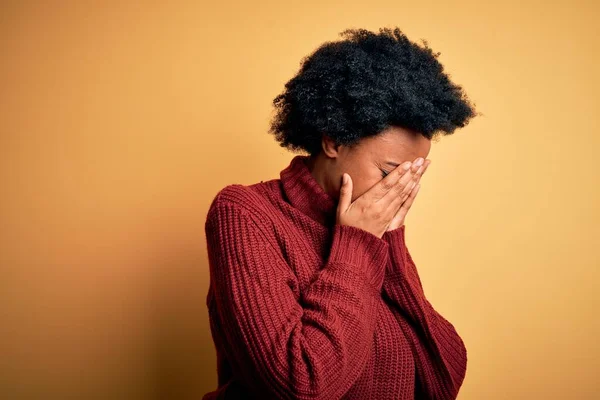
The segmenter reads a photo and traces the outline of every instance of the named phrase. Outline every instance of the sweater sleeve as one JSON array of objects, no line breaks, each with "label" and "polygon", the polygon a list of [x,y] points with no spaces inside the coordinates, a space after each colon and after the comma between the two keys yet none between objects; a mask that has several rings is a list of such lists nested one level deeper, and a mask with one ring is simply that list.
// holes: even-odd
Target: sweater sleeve
[{"label": "sweater sleeve", "polygon": [[328,258],[314,275],[312,283],[299,295],[291,288],[297,288],[296,276],[284,258],[275,237],[253,213],[238,205],[222,202],[210,209],[205,227],[207,240],[211,282],[216,304],[214,314],[209,318],[217,318],[222,327],[228,359],[232,364],[233,373],[247,387],[267,398],[294,399],[340,399],[350,388],[361,374],[370,354],[386,265],[389,255],[387,242],[365,230],[345,225],[334,225]]},{"label": "sweater sleeve", "polygon": [[425,295],[416,267],[405,243],[405,224],[398,228],[385,233],[383,239],[388,241],[390,253],[383,285],[382,295],[386,301],[390,303],[404,332],[411,341],[416,351],[416,367],[421,377],[421,389],[426,399],[456,399],[466,373],[467,355],[465,344],[452,324],[436,311]]}]

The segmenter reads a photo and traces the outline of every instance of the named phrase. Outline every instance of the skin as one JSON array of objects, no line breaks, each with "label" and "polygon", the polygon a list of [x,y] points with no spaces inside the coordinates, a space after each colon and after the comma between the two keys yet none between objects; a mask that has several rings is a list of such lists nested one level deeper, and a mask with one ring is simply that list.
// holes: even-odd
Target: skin
[{"label": "skin", "polygon": [[[340,190],[342,183],[342,174],[348,173],[352,180],[352,203],[358,198],[383,179],[384,172],[388,173],[396,169],[400,170],[404,162],[413,162],[409,172],[412,176],[411,191],[387,229],[388,231],[404,225],[404,218],[414,199],[420,186],[419,182],[421,177],[431,162],[427,157],[431,148],[431,141],[419,133],[401,127],[391,126],[377,135],[365,138],[353,146],[338,145],[330,138],[324,135],[322,141],[322,148],[320,152],[309,159],[307,165],[315,179],[327,193],[339,201]],[[423,165],[419,166],[414,164],[419,158],[423,159]],[[399,165],[397,166],[387,164],[388,161]]]}]

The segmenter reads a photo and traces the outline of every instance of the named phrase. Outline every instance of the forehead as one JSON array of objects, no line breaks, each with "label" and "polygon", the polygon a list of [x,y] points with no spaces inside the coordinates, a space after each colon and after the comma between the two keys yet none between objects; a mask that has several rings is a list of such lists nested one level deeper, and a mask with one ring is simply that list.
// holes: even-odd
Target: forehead
[{"label": "forehead", "polygon": [[372,154],[383,162],[390,161],[396,163],[401,163],[408,160],[412,161],[418,157],[427,158],[431,148],[431,140],[416,132],[399,127],[390,127],[373,137],[366,144],[370,153]]}]

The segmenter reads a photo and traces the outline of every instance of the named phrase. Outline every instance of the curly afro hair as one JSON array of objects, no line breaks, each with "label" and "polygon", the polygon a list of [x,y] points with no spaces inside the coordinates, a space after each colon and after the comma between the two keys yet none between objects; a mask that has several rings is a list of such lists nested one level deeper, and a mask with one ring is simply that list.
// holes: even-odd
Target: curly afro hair
[{"label": "curly afro hair", "polygon": [[452,83],[437,58],[441,53],[435,53],[429,48],[427,40],[423,39],[424,48],[410,41],[400,29],[380,28],[378,34],[364,29],[347,29],[339,34],[347,40],[324,43],[309,56],[302,59],[299,73],[285,84],[285,90],[274,99],[275,113],[269,132],[274,134],[281,147],[285,147],[292,151],[303,150],[312,155],[320,153],[322,134],[326,134],[337,143],[353,146],[362,138],[376,135],[390,126],[398,126],[415,131],[431,139],[439,133],[452,134],[457,127],[464,127],[476,113],[474,107],[463,92],[461,86]]}]

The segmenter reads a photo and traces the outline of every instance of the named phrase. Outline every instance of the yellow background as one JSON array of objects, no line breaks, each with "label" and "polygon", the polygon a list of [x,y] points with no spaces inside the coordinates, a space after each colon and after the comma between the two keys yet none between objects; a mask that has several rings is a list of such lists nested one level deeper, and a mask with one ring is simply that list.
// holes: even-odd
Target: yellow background
[{"label": "yellow background", "polygon": [[454,81],[461,84],[484,116],[476,117],[469,126],[433,144],[430,167],[407,220],[407,241],[431,303],[458,329],[468,348],[467,374],[459,399],[593,399],[600,391],[598,287],[600,261],[599,116],[599,3],[592,1],[453,1],[155,2],[72,3],[47,1],[35,5],[22,2],[3,2],[0,9],[0,266],[0,398],[89,399],[197,399],[216,386],[216,362],[205,302],[209,278],[204,231],[206,209],[217,191],[229,183],[249,184],[277,177],[293,156],[267,133],[274,98],[297,71],[301,58],[346,28],[400,27],[412,40],[427,39]]}]

